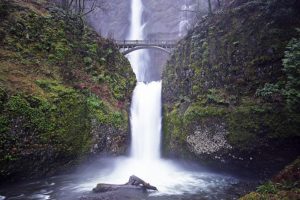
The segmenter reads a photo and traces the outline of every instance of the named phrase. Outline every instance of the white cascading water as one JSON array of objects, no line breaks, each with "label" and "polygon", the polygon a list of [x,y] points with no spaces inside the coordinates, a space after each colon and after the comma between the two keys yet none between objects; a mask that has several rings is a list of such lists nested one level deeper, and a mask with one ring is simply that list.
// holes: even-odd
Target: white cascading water
[{"label": "white cascading water", "polygon": [[[128,178],[133,174],[143,179],[158,188],[159,192],[152,193],[152,195],[178,195],[188,193],[194,193],[216,187],[220,187],[228,181],[224,177],[201,171],[185,170],[173,161],[162,159],[160,155],[161,129],[161,91],[162,85],[161,81],[156,81],[148,83],[142,82],[145,76],[145,68],[147,65],[148,53],[144,49],[130,53],[129,59],[138,81],[134,91],[131,107],[131,133],[132,137],[131,146],[131,154],[129,158],[116,158],[108,163],[110,163],[108,168],[101,166],[101,171],[99,168],[98,176],[81,185],[81,189],[91,190],[97,183],[102,183],[121,184],[127,182]],[[144,39],[143,32],[142,16],[143,8],[142,0],[131,0],[131,24],[129,37],[126,39],[136,40],[140,40]]]},{"label": "white cascading water", "polygon": [[[133,52],[129,55],[129,59],[134,72],[135,72],[138,82],[134,91],[133,96],[131,110],[131,133],[132,137],[131,146],[131,157],[135,159],[146,161],[148,160],[159,159],[160,149],[161,115],[161,82],[152,82],[148,84],[143,83],[145,75],[146,64],[148,60],[148,52],[145,50]],[[141,0],[132,0],[131,5],[131,21],[130,32],[128,40],[144,40],[142,19],[143,5]]]},{"label": "white cascading water", "polygon": [[[131,19],[130,17],[131,24],[129,32],[128,40],[142,40],[144,39],[143,30],[144,26],[142,23],[143,4],[141,0],[132,0],[131,5]],[[149,60],[149,56],[147,51],[145,50],[139,50],[141,51],[137,51],[130,53],[128,57],[130,61],[133,70],[136,75],[137,81],[143,81],[145,76],[145,72],[146,66]]]},{"label": "white cascading water", "polygon": [[146,84],[142,82],[138,82],[133,95],[131,110],[131,133],[132,137],[131,148],[131,157],[138,160],[142,162],[151,160],[152,161],[160,159],[160,150],[161,116],[161,82],[153,82]]},{"label": "white cascading water", "polygon": [[[146,50],[133,52],[129,57],[130,63],[136,75],[138,82],[134,91],[131,108],[131,133],[132,137],[131,146],[131,157],[134,159],[140,160],[140,162],[146,162],[150,160],[159,159],[160,153],[160,143],[161,121],[161,82],[153,82],[146,84],[142,82],[145,76],[145,70],[148,57],[148,52]],[[128,39],[131,40],[142,40],[144,39],[142,19],[143,5],[141,0],[132,0],[131,7],[131,22],[130,33]]]}]

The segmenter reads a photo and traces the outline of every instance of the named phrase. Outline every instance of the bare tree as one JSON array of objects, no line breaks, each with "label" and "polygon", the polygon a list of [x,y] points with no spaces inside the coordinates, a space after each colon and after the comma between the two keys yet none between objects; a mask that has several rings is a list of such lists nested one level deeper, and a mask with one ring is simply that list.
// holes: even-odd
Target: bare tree
[{"label": "bare tree", "polygon": [[208,10],[209,14],[212,14],[212,11],[211,0],[208,0]]},{"label": "bare tree", "polygon": [[82,17],[92,12],[97,9],[105,10],[106,8],[106,4],[105,0],[61,0],[61,4],[64,10],[66,10],[67,14],[75,14],[80,16],[81,17]]},{"label": "bare tree", "polygon": [[[214,6],[217,1],[217,7],[220,8],[221,6],[221,0],[207,0],[208,6],[208,13],[211,14],[213,13],[213,4]],[[200,6],[200,1],[202,0],[198,0],[197,3],[197,8],[195,10],[185,9],[180,10],[180,11],[189,12],[199,13],[201,11]]]}]

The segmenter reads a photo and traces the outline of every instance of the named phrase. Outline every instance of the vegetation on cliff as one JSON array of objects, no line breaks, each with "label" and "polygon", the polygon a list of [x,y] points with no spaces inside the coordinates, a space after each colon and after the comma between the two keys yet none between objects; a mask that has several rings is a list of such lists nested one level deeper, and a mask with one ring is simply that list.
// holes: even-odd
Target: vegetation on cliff
[{"label": "vegetation on cliff", "polygon": [[[270,159],[275,152],[288,150],[290,156],[297,154],[300,130],[299,99],[299,37],[300,18],[299,11],[300,5],[298,1],[269,0],[265,1],[249,1],[235,0],[228,7],[210,16],[202,18],[183,40],[179,42],[178,46],[167,65],[163,76],[164,126],[164,137],[165,153],[170,154],[174,153],[187,155],[191,153],[202,159],[219,160],[225,163],[229,162],[242,162],[244,166],[250,166]],[[203,141],[213,144],[211,149],[196,144]]]},{"label": "vegetation on cliff", "polygon": [[254,200],[258,199],[263,200],[267,200],[271,199],[278,200],[293,200],[300,199],[300,181],[299,183],[300,177],[300,160],[299,158],[286,167],[280,172],[275,176],[273,177],[272,181],[267,182],[264,184],[258,187],[257,188],[256,192],[253,192],[239,199],[242,200]]},{"label": "vegetation on cliff", "polygon": [[121,153],[125,151],[128,135],[128,117],[127,108],[135,81],[135,77],[126,58],[122,56],[112,42],[99,36],[88,28],[78,16],[66,15],[60,9],[50,5],[46,5],[41,1],[0,1],[0,8],[0,130],[0,181],[9,178],[32,176],[52,173],[77,161],[89,153],[103,151],[114,153]]}]

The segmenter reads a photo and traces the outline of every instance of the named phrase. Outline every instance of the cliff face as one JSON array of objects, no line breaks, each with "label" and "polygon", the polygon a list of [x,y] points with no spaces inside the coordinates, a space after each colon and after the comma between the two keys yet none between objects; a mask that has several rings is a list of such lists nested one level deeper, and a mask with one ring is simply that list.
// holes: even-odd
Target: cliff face
[{"label": "cliff face", "polygon": [[[164,131],[164,151],[166,155],[194,156],[199,159],[211,162],[220,162],[230,165],[241,165],[247,167],[252,167],[268,161],[268,165],[278,164],[283,160],[293,159],[299,150],[299,107],[294,105],[292,109],[288,104],[289,100],[287,89],[292,76],[299,81],[299,64],[293,64],[297,70],[289,74],[287,69],[289,66],[283,64],[284,55],[293,54],[294,50],[290,50],[285,53],[287,46],[291,49],[291,38],[300,36],[295,28],[300,27],[299,2],[295,1],[272,0],[268,1],[230,1],[223,10],[199,20],[197,24],[179,44],[167,65],[163,75]],[[294,85],[293,95],[298,103],[299,87]]]},{"label": "cliff face", "polygon": [[0,124],[0,181],[10,179],[51,174],[75,163],[89,154],[104,152],[111,154],[120,154],[125,152],[129,135],[128,109],[132,91],[135,84],[135,77],[128,61],[120,53],[112,42],[99,36],[87,28],[79,18],[62,14],[62,10],[49,6],[46,10],[43,1],[1,1],[0,6]]}]

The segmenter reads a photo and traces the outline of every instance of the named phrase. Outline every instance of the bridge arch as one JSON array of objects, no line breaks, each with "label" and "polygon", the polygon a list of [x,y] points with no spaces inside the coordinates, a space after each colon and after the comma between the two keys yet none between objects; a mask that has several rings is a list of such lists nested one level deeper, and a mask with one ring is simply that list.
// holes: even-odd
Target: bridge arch
[{"label": "bridge arch", "polygon": [[142,49],[156,49],[164,52],[168,54],[171,54],[171,52],[166,49],[162,47],[156,46],[137,46],[126,50],[121,53],[124,55],[126,55],[134,51]]},{"label": "bridge arch", "polygon": [[125,55],[137,50],[144,49],[157,49],[168,54],[171,54],[171,51],[176,47],[177,41],[173,40],[115,40],[115,42],[120,51]]}]

